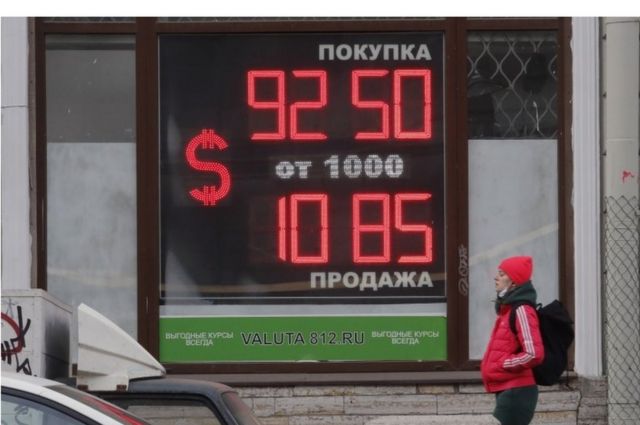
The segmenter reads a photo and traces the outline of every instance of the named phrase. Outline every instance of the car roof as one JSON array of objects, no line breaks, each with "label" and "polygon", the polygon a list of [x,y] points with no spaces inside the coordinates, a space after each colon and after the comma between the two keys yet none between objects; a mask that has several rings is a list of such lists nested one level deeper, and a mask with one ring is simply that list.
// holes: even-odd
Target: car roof
[{"label": "car roof", "polygon": [[218,382],[210,381],[188,379],[184,379],[168,377],[156,378],[134,380],[130,381],[130,387],[132,391],[139,392],[147,390],[153,390],[154,392],[173,393],[182,393],[186,392],[220,396],[227,392],[237,392],[236,390],[224,384]]},{"label": "car roof", "polygon": [[60,385],[61,383],[48,379],[11,372],[2,371],[2,386],[32,393],[39,394],[43,386],[45,388]]},{"label": "car roof", "polygon": [[[10,372],[2,372],[1,384],[3,392],[6,390],[14,390],[23,393],[31,394],[63,406],[98,423],[106,425],[120,425],[120,422],[116,420],[99,410],[94,406],[77,400],[70,396],[56,390],[56,387],[66,387],[72,390],[79,391],[62,383],[48,379]],[[113,408],[120,409],[112,405],[109,409]],[[88,393],[86,397],[92,397]],[[101,402],[111,404],[104,401],[100,400]]]},{"label": "car roof", "polygon": [[149,378],[130,381],[129,386],[126,391],[101,391],[93,392],[99,396],[110,400],[109,396],[126,397],[126,394],[155,394],[156,396],[185,397],[192,397],[197,396],[205,398],[209,400],[219,407],[225,405],[223,395],[227,393],[232,393],[237,394],[236,390],[226,385],[217,382],[198,380],[162,377],[160,378]]},{"label": "car roof", "polygon": [[[227,424],[237,424],[239,420],[236,415],[239,407],[232,408],[235,404],[232,400],[238,400],[253,415],[251,408],[242,402],[236,390],[224,384],[212,381],[182,378],[160,377],[131,380],[127,389],[122,391],[97,391],[95,394],[117,404],[116,400],[134,399],[138,396],[144,398],[148,397],[162,399],[194,399],[207,400]],[[227,398],[231,394],[231,400]]]}]

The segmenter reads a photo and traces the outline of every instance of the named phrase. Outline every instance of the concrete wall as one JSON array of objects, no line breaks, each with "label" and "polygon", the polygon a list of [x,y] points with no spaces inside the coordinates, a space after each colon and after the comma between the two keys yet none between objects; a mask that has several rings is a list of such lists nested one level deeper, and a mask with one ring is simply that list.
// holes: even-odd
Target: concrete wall
[{"label": "concrete wall", "polygon": [[602,103],[603,130],[602,141],[603,163],[603,247],[605,251],[603,269],[605,329],[606,371],[608,378],[609,404],[609,418],[611,424],[637,424],[640,416],[640,209],[639,199],[640,173],[640,48],[640,17],[630,18],[605,18],[602,22],[602,50],[603,54],[602,67],[603,86]]},{"label": "concrete wall", "polygon": [[29,55],[28,24],[27,18],[14,17],[10,18],[2,17],[1,22],[1,66],[2,84],[1,107],[2,120],[1,139],[1,220],[1,279],[2,289],[28,289],[31,285],[31,253],[29,167]]}]

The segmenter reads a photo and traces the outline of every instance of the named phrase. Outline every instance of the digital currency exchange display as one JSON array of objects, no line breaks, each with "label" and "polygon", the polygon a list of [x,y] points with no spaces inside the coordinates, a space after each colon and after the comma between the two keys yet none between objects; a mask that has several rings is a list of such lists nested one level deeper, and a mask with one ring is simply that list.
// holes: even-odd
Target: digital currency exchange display
[{"label": "digital currency exchange display", "polygon": [[[168,35],[159,38],[159,89],[161,306],[216,306],[260,307],[278,305],[304,306],[311,315],[322,306],[340,306],[345,317],[351,313],[350,307],[445,303],[444,77],[443,56],[444,42],[442,32],[390,32],[386,33],[304,33]],[[281,341],[283,346],[310,345],[314,326],[302,320],[297,331],[287,337],[275,330],[257,331],[227,330],[240,345]],[[336,348],[354,345],[360,329],[337,329],[335,323],[322,330],[325,342],[337,338]],[[246,360],[298,360],[283,353],[250,357]],[[170,329],[164,345],[179,337],[180,330]],[[222,357],[203,353],[192,361],[216,360]],[[247,329],[262,321],[248,316]],[[310,355],[331,360],[332,355]],[[178,361],[166,353],[166,361]],[[321,334],[316,332],[316,349]]]}]

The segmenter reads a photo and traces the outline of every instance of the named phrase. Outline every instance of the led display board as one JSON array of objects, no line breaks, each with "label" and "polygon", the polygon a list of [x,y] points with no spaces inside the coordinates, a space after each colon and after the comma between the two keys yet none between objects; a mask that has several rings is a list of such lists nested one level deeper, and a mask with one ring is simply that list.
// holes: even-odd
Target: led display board
[{"label": "led display board", "polygon": [[163,304],[197,301],[238,304],[298,303],[303,304],[341,304],[443,302],[445,295],[444,88],[442,32],[382,33],[314,33],[165,35],[159,41],[159,84],[161,219],[161,295]]}]

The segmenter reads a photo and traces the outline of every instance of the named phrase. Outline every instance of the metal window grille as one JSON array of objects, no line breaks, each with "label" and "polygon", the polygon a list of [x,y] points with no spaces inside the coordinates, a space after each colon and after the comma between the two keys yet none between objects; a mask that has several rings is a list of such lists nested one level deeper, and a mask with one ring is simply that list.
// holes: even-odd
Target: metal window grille
[{"label": "metal window grille", "polygon": [[558,133],[557,94],[557,71],[558,53],[556,32],[550,31],[512,31],[486,32],[471,32],[468,38],[467,75],[470,138],[556,138]]}]

